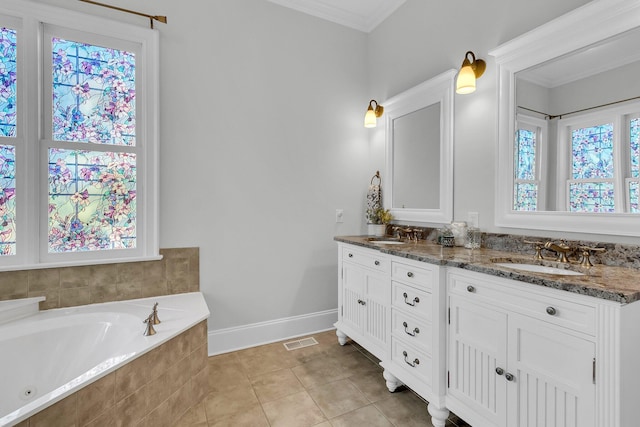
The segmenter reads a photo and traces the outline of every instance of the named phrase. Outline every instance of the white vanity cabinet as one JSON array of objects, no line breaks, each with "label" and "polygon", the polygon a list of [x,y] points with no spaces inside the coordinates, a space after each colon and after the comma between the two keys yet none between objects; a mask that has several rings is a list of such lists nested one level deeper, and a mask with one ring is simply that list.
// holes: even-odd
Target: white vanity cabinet
[{"label": "white vanity cabinet", "polygon": [[341,344],[345,344],[347,336],[353,339],[377,357],[382,360],[388,357],[388,345],[390,338],[390,295],[389,288],[391,263],[389,257],[377,251],[364,248],[340,245],[340,287],[339,301],[340,309],[339,320],[336,324],[338,336]]},{"label": "white vanity cabinet", "polygon": [[448,270],[449,331],[448,354],[448,386],[447,407],[475,427],[527,426],[595,427],[596,365],[596,342],[595,331],[597,304],[594,299],[545,288],[538,289],[522,283],[471,272]]}]

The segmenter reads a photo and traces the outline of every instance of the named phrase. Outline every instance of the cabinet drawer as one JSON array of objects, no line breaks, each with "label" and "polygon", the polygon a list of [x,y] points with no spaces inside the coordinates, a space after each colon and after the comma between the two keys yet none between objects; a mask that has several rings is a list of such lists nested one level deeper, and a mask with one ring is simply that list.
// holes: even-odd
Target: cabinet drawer
[{"label": "cabinet drawer", "polygon": [[421,351],[426,353],[431,354],[433,334],[431,323],[409,315],[402,310],[398,310],[394,308],[392,311],[392,334],[397,338],[407,343],[411,344]]},{"label": "cabinet drawer", "polygon": [[392,279],[395,280],[401,281],[426,290],[431,291],[435,278],[435,273],[433,269],[423,268],[400,262],[392,261]]},{"label": "cabinet drawer", "polygon": [[392,337],[392,363],[419,382],[425,385],[432,385],[433,362],[431,356],[425,353],[401,340]]},{"label": "cabinet drawer", "polygon": [[432,293],[401,283],[392,280],[392,306],[397,309],[404,312],[426,321],[431,321],[433,309],[432,302]]},{"label": "cabinet drawer", "polygon": [[449,292],[488,302],[497,307],[501,307],[557,325],[577,331],[593,335],[595,334],[596,312],[596,306],[569,300],[564,295],[560,296],[555,290],[505,279],[494,278],[490,281],[480,277],[469,277],[465,275],[451,274],[449,278]]},{"label": "cabinet drawer", "polygon": [[362,266],[386,273],[390,272],[390,259],[379,252],[373,250],[369,251],[365,249],[354,249],[351,247],[343,247],[342,254],[343,261],[354,263]]}]

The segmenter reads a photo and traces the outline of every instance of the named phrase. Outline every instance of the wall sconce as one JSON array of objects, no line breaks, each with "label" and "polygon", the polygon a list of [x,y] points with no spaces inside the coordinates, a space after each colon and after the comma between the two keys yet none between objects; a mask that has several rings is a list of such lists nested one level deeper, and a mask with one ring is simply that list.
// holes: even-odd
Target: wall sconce
[{"label": "wall sconce", "polygon": [[[376,127],[377,123],[377,118],[381,117],[384,111],[384,107],[378,104],[376,100],[371,100],[368,107],[364,120],[364,126],[367,128],[371,128]],[[372,106],[375,102],[375,108]]]},{"label": "wall sconce", "polygon": [[[480,59],[476,59],[474,53],[469,50],[466,54],[460,70],[457,77],[456,86],[456,93],[461,94],[468,94],[474,92],[476,89],[476,79],[482,76],[486,68],[486,62]],[[471,56],[471,60],[469,59],[469,55]]]}]

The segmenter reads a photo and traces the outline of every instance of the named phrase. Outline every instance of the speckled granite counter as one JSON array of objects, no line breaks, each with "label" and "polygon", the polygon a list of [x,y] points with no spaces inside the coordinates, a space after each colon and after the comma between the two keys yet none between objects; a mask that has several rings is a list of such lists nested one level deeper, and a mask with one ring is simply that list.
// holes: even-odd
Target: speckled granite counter
[{"label": "speckled granite counter", "polygon": [[[418,243],[410,242],[394,245],[385,245],[373,243],[369,240],[370,236],[337,236],[333,240],[377,250],[383,253],[428,263],[464,269],[528,283],[613,301],[625,304],[640,300],[640,270],[632,268],[596,265],[589,269],[582,269],[579,265],[571,264],[568,268],[585,274],[568,276],[520,271],[496,265],[495,260],[532,263],[531,256],[489,249],[480,249],[472,250],[461,247],[444,247],[431,242],[422,241]],[[568,266],[545,260],[541,264],[557,267],[565,268]]]}]

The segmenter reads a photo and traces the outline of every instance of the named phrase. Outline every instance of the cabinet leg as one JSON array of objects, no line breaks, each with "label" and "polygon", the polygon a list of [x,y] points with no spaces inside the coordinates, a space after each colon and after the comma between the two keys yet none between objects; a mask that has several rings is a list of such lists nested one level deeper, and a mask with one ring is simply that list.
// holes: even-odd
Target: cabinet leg
[{"label": "cabinet leg", "polygon": [[427,408],[429,413],[432,417],[432,423],[434,427],[445,427],[446,422],[450,412],[448,409],[444,408],[436,407],[433,403],[429,403]]},{"label": "cabinet leg", "polygon": [[386,381],[386,385],[388,389],[390,392],[394,392],[397,388],[403,385],[403,383],[398,380],[395,376],[391,374],[388,370],[384,369],[383,374],[383,376]]},{"label": "cabinet leg", "polygon": [[348,336],[342,332],[340,330],[336,329],[336,336],[338,337],[338,341],[341,346],[344,346],[347,342]]}]

